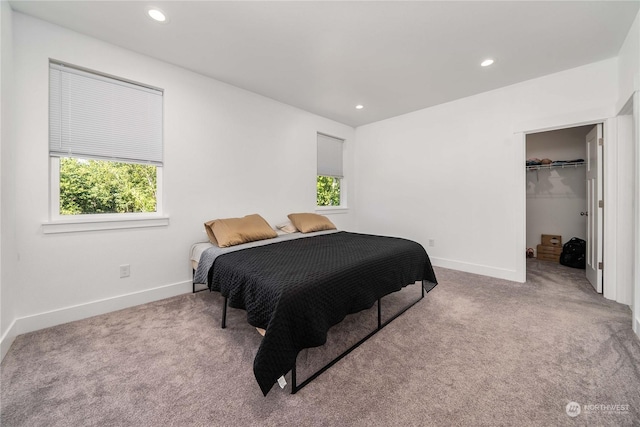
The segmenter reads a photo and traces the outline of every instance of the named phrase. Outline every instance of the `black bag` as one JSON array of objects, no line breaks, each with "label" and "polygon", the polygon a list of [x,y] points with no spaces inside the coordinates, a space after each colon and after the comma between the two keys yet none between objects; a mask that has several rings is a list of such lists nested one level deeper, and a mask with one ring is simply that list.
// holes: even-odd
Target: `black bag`
[{"label": "black bag", "polygon": [[584,269],[586,268],[586,241],[579,238],[573,237],[568,242],[563,245],[563,249],[559,260],[560,264],[570,267]]}]

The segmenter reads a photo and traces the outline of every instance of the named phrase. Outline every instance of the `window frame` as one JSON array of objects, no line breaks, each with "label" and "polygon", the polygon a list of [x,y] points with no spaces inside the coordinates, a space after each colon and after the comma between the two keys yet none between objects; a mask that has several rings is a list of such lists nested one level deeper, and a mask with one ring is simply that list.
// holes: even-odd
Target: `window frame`
[{"label": "window frame", "polygon": [[[120,229],[132,228],[166,226],[169,224],[169,217],[163,214],[163,163],[155,164],[156,170],[156,212],[107,213],[63,215],[60,212],[60,156],[52,154],[49,141],[48,145],[49,165],[49,211],[48,220],[42,224],[42,230],[44,234],[84,231]],[[164,91],[158,88],[69,64],[51,59],[48,66],[49,70],[52,64],[58,64],[103,78],[115,80],[153,90]],[[162,134],[164,134],[164,111],[162,111],[160,124]],[[84,156],[70,153],[67,157],[78,158],[92,158],[91,156]],[[122,161],[118,159],[101,158],[93,158],[98,161]],[[146,164],[142,161],[133,161],[130,163],[141,164]],[[51,103],[51,91],[48,96]],[[164,105],[164,95],[161,101]]]},{"label": "window frame", "polygon": [[346,186],[346,177],[339,177],[327,175],[316,175],[316,184],[317,182],[317,178],[321,176],[327,176],[339,180],[340,188],[340,205],[329,205],[327,206],[317,205],[317,184],[316,187],[316,211],[321,211],[345,209],[347,209],[345,185]]},{"label": "window frame", "polygon": [[[341,162],[342,170],[342,176],[319,174],[318,171],[318,165],[316,165],[316,178],[315,182],[316,194],[316,212],[329,213],[338,213],[346,211],[348,209],[347,202],[347,178],[344,170],[346,145],[347,143],[346,139],[334,136],[333,135],[321,132],[316,132],[316,151],[318,146],[319,137],[331,138],[340,141],[341,145],[341,152],[342,158]],[[321,176],[327,176],[339,180],[340,186],[340,205],[322,206],[317,204],[317,178]]]},{"label": "window frame", "polygon": [[118,213],[84,214],[72,215],[60,215],[60,157],[49,156],[50,175],[50,210],[49,221],[42,224],[44,234],[71,232],[102,230],[167,226],[170,218],[162,214],[163,198],[163,179],[162,166],[156,166],[156,212]]}]

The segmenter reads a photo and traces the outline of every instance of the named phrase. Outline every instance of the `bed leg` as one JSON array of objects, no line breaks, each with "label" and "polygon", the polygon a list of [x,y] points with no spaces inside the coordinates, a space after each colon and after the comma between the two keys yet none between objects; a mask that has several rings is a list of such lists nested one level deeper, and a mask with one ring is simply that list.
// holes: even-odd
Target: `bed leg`
[{"label": "bed leg", "polygon": [[226,328],[226,320],[227,306],[228,298],[226,297],[224,297],[224,301],[222,318],[221,327],[222,329]]},{"label": "bed leg", "polygon": [[295,362],[293,367],[291,371],[291,381],[292,383],[291,394],[295,394],[298,391],[296,379],[296,366],[297,362]]}]

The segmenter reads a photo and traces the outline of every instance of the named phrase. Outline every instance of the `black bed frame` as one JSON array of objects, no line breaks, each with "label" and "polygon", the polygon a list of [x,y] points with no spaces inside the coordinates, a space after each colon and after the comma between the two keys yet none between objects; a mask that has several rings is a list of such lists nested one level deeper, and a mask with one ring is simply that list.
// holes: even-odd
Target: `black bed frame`
[{"label": "black bed frame", "polygon": [[[384,322],[382,322],[381,307],[381,297],[377,301],[377,328],[339,355],[327,364],[298,385],[296,377],[296,365],[295,363],[291,371],[291,377],[292,387],[291,394],[294,394],[312,381],[366,341],[378,332],[383,328],[416,304],[425,297],[425,293],[424,284],[421,284],[421,297],[407,306]],[[226,304],[226,297],[225,299],[225,306]]]},{"label": "black bed frame", "polygon": [[[294,394],[312,381],[331,367],[378,332],[383,328],[405,312],[423,299],[425,295],[424,280],[421,285],[421,294],[420,298],[402,309],[385,322],[382,322],[381,303],[382,298],[377,299],[377,328],[372,331],[363,338],[335,358],[298,385],[296,374],[296,363],[291,370],[291,379],[292,385],[291,394]],[[226,328],[226,318],[227,314],[228,298],[224,296],[224,302],[221,323],[221,329]],[[208,289],[195,290],[195,283],[193,283],[193,293],[200,292]]]}]

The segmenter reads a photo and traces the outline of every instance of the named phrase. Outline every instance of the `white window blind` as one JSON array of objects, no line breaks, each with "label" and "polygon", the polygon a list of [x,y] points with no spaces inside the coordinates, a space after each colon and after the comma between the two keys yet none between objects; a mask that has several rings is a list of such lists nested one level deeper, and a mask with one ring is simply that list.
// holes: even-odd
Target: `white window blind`
[{"label": "white window blind", "polygon": [[117,161],[147,163],[162,166],[162,144],[163,93],[159,90],[76,69],[62,64],[50,63],[49,147],[51,157],[81,157]]},{"label": "white window blind", "polygon": [[343,140],[321,134],[317,134],[317,175],[324,176],[329,176],[343,178]]}]

